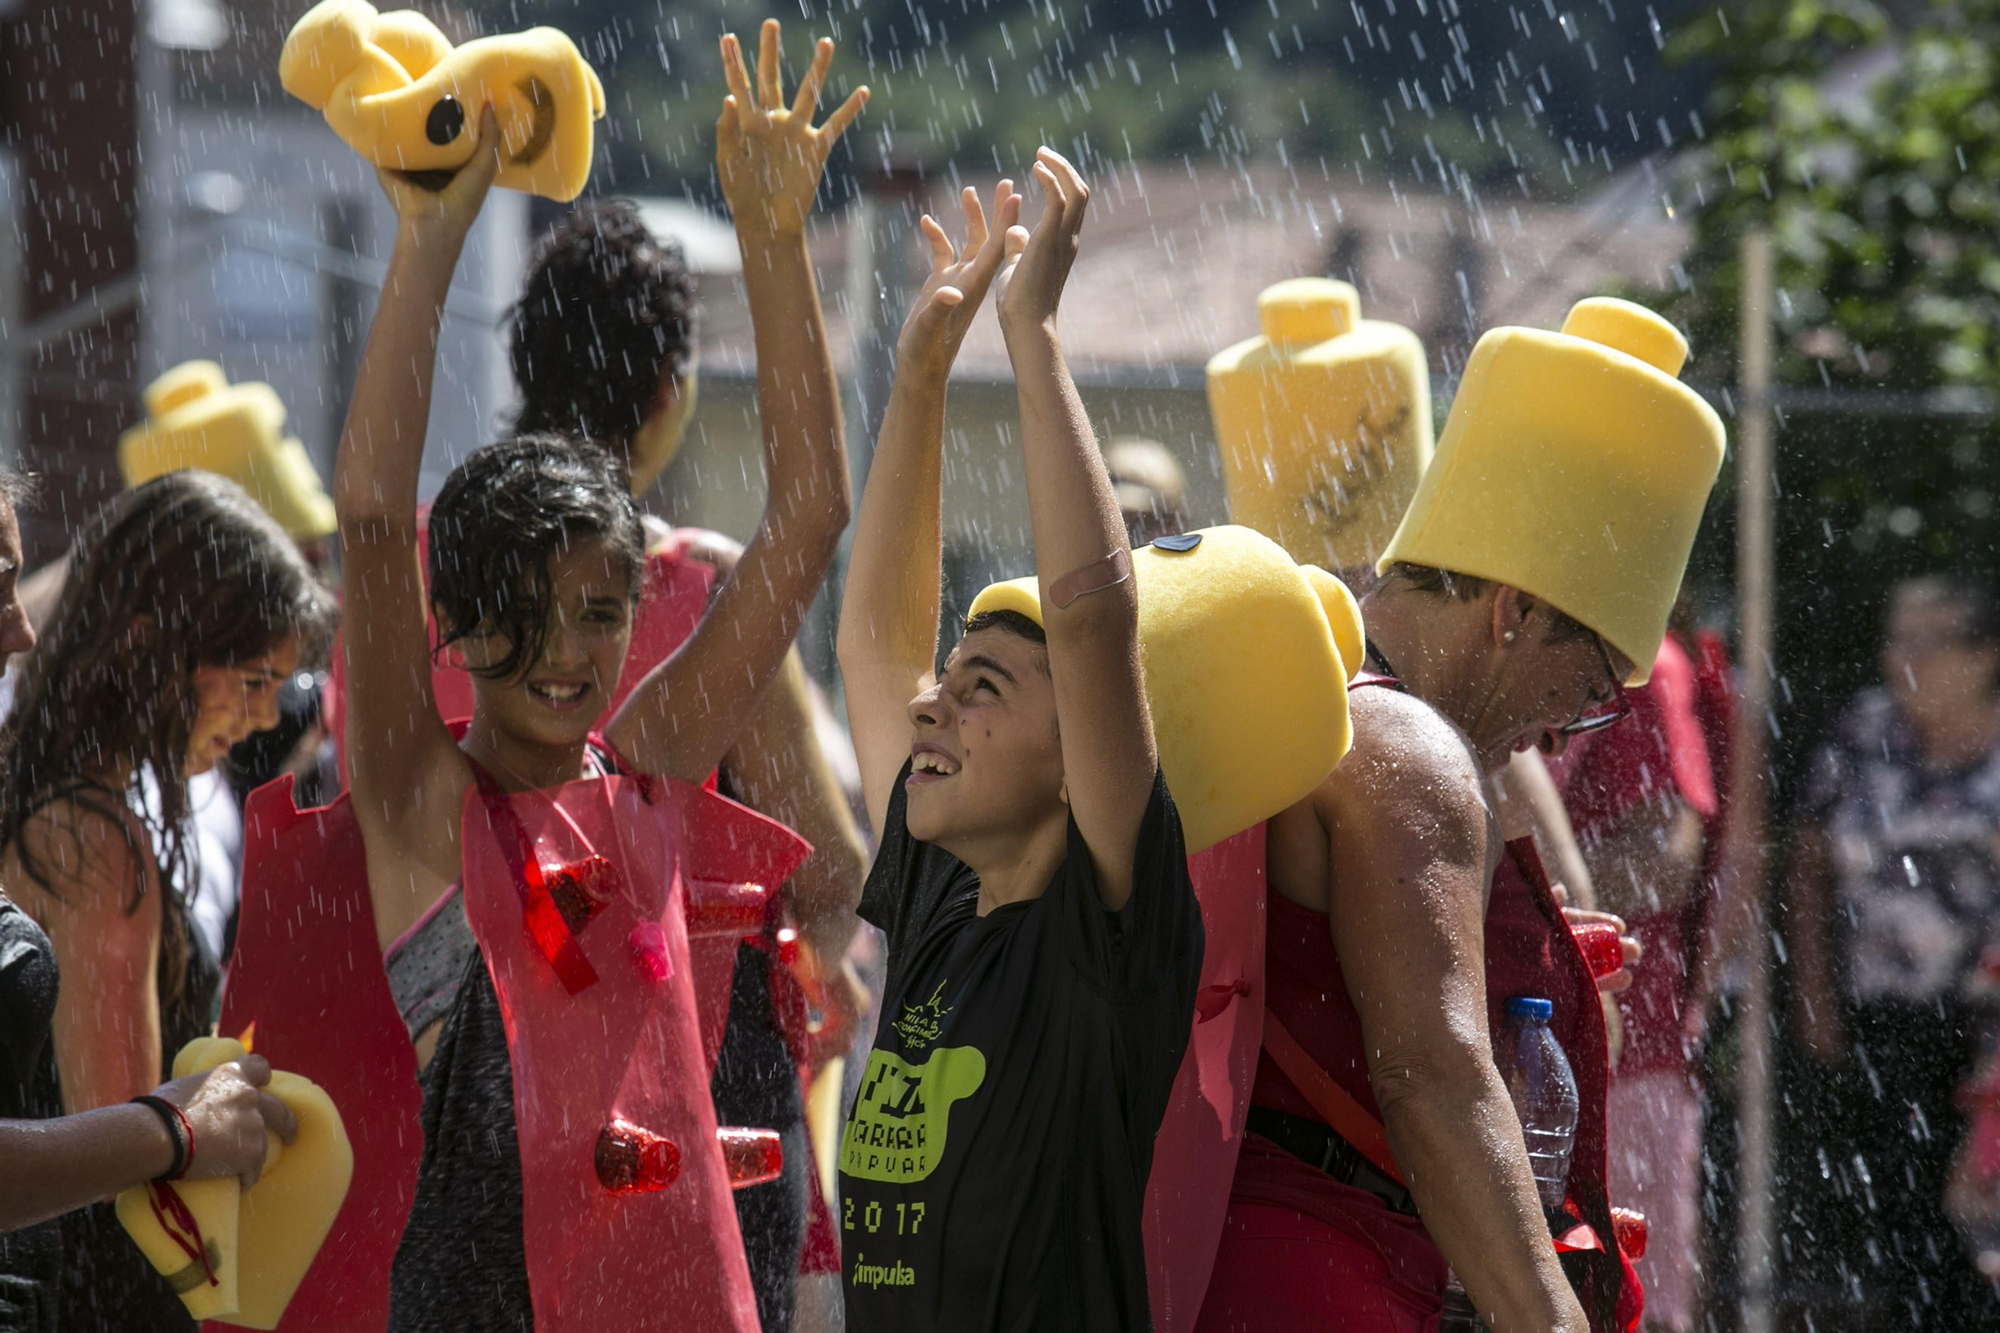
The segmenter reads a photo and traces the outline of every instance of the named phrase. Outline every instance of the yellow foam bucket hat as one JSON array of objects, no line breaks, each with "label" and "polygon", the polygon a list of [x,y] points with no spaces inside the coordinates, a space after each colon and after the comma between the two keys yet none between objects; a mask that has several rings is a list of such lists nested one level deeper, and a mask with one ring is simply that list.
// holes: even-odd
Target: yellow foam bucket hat
[{"label": "yellow foam bucket hat", "polygon": [[[288,1146],[269,1134],[266,1162],[256,1185],[244,1192],[236,1177],[174,1182],[171,1187],[195,1222],[204,1262],[192,1259],[186,1246],[196,1239],[169,1233],[148,1185],[125,1190],[115,1200],[118,1218],[140,1249],[176,1290],[192,1316],[257,1329],[274,1329],[323,1243],[346,1196],[353,1169],[352,1150],[339,1113],[323,1090],[299,1075],[274,1071],[267,1089],[290,1109],[297,1121],[297,1140]],[[245,1048],[233,1039],[199,1037],[178,1052],[172,1071],[179,1079],[245,1056]]]},{"label": "yellow foam bucket hat", "polygon": [[1409,562],[1499,582],[1542,599],[1592,629],[1637,665],[1628,685],[1648,680],[1701,517],[1724,457],[1724,429],[1714,409],[1677,378],[1688,352],[1684,337],[1660,315],[1627,301],[1593,297],[1576,304],[1559,333],[1519,327],[1496,328],[1480,338],[1467,364],[1437,452],[1379,566]]},{"label": "yellow foam bucket hat", "polygon": [[194,361],[180,365],[154,381],[144,392],[147,420],[121,434],[117,456],[126,485],[131,488],[169,472],[195,468],[217,473],[239,483],[294,539],[309,540],[328,537],[338,526],[334,506],[301,442],[285,434],[286,410],[274,391],[264,383],[228,384],[220,367],[211,361]]},{"label": "yellow foam bucket hat", "polygon": [[[1162,770],[1181,817],[1187,852],[1197,853],[1284,810],[1310,794],[1351,747],[1346,684],[1361,664],[1365,639],[1358,605],[1343,583],[1321,568],[1297,564],[1275,542],[1243,526],[1223,526],[1159,539],[1132,554],[1146,687]],[[1038,585],[1033,577],[990,585],[975,598],[967,617],[1012,610],[1042,624]]]},{"label": "yellow foam bucket hat", "polygon": [[1421,342],[1413,332],[1394,323],[1360,318],[1359,296],[1350,284],[1321,277],[1280,282],[1263,292],[1258,301],[1262,335],[1228,347],[1207,363],[1208,392],[1232,519],[1271,536],[1296,558],[1340,570],[1368,564],[1383,550],[1431,457],[1432,431],[1428,367]]},{"label": "yellow foam bucket hat", "polygon": [[380,14],[367,0],[322,0],[294,25],[280,53],[279,78],[285,91],[323,113],[336,134],[361,156],[378,166],[407,171],[455,171],[472,158],[482,106],[492,104],[503,146],[498,185],[564,202],[575,199],[587,180],[593,154],[593,122],[605,113],[604,91],[597,76],[565,33],[546,27],[470,41],[456,48],[427,18],[409,9]]}]

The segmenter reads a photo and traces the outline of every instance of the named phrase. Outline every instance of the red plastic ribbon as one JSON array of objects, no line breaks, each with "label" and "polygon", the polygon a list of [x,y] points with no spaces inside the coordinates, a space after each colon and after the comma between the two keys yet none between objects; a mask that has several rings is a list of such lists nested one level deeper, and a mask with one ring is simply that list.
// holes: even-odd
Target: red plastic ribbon
[{"label": "red plastic ribbon", "polygon": [[[477,764],[473,766],[490,819],[502,832],[509,868],[522,901],[524,927],[536,949],[550,965],[569,994],[574,995],[596,983],[599,979],[553,895],[532,841],[522,821],[495,780]],[[570,867],[563,867],[565,884],[582,882],[586,877]]]},{"label": "red plastic ribbon", "polygon": [[200,1236],[199,1226],[191,1211],[170,1184],[153,1182],[148,1184],[148,1197],[154,1216],[164,1231],[190,1259],[190,1266],[199,1263],[210,1286],[220,1285]]}]

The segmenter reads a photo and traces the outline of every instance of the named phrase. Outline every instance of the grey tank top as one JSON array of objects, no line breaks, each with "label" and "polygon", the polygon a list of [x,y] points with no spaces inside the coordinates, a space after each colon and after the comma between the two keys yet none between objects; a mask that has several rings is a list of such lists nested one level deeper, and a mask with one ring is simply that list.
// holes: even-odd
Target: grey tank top
[{"label": "grey tank top", "polygon": [[415,926],[385,951],[384,962],[391,994],[413,1040],[450,1010],[477,944],[466,916],[462,886],[454,883]]}]

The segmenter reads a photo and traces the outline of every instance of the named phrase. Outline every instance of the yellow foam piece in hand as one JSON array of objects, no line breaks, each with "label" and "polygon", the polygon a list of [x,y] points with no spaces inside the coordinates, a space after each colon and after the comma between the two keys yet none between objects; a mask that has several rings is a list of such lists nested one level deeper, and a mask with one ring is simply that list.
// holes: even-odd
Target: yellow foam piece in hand
[{"label": "yellow foam piece in hand", "polygon": [[[216,1282],[160,1224],[146,1185],[126,1190],[117,1199],[118,1218],[149,1260],[167,1277],[193,1316],[256,1329],[274,1329],[324,1241],[346,1196],[354,1159],[338,1110],[319,1086],[297,1075],[275,1070],[267,1089],[293,1112],[299,1132],[290,1146],[270,1134],[263,1173],[254,1187],[244,1192],[235,1178],[174,1182],[172,1186],[194,1218]],[[200,1038],[186,1045],[177,1056],[172,1071],[177,1079],[244,1056],[242,1044],[225,1038]]]},{"label": "yellow foam piece in hand", "polygon": [[[1364,638],[1359,608],[1343,583],[1322,569],[1299,565],[1276,543],[1247,527],[1223,526],[1165,539],[1133,552],[1133,576],[1139,595],[1139,630],[1148,698],[1162,770],[1180,815],[1188,853],[1199,852],[1295,804],[1322,782],[1351,746],[1346,684],[1362,662]],[[977,595],[968,615],[1010,609],[1043,623],[1035,578],[993,584]]]},{"label": "yellow foam piece in hand", "polygon": [[567,203],[582,191],[593,159],[594,123],[605,111],[602,83],[568,36],[548,26],[473,40],[456,47],[427,19],[411,10],[380,13],[365,0],[323,0],[295,23],[280,54],[280,83],[288,93],[323,112],[332,130],[362,157],[378,166],[411,172],[455,172],[474,156],[481,108],[491,103],[502,142],[498,185]]},{"label": "yellow foam piece in hand", "polygon": [[239,483],[295,540],[314,540],[332,535],[337,525],[334,507],[302,442],[285,433],[286,410],[271,386],[253,381],[230,386],[218,364],[192,360],[165,373],[145,389],[146,420],[122,433],[117,454],[126,486],[136,486],[168,472],[195,468],[219,474]]},{"label": "yellow foam piece in hand", "polygon": [[1361,317],[1357,291],[1348,283],[1322,278],[1300,278],[1274,284],[1258,298],[1262,335],[1224,349],[1207,363],[1208,392],[1232,520],[1268,534],[1296,558],[1343,570],[1372,563],[1391,536],[1432,455],[1432,424],[1428,369],[1422,343],[1409,328]]},{"label": "yellow foam piece in hand", "polygon": [[1540,598],[1593,630],[1636,665],[1627,684],[1642,684],[1650,674],[1704,509],[1724,457],[1724,428],[1713,408],[1677,377],[1688,352],[1684,338],[1660,315],[1627,301],[1594,297],[1576,304],[1560,332],[1516,327],[1497,328],[1481,337],[1468,360],[1435,456],[1380,564],[1405,561],[1496,581]]}]

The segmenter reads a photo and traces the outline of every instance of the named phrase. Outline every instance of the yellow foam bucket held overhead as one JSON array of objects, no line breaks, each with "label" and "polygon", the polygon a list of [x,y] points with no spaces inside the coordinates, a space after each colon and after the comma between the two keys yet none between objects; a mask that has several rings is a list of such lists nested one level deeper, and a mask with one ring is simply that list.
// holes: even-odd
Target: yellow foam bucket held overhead
[{"label": "yellow foam bucket held overhead", "polygon": [[[319,1086],[297,1075],[274,1070],[267,1089],[293,1112],[299,1133],[290,1146],[268,1134],[267,1158],[257,1184],[245,1192],[236,1177],[172,1182],[170,1186],[139,1186],[122,1192],[115,1201],[118,1219],[150,1262],[166,1277],[193,1317],[257,1329],[275,1329],[338,1215],[353,1173],[353,1153],[338,1111]],[[199,1038],[179,1051],[172,1072],[179,1079],[244,1056],[242,1044],[225,1038]],[[206,1263],[188,1253],[191,1244],[206,1258]]]},{"label": "yellow foam bucket held overhead", "polygon": [[[1351,747],[1346,684],[1362,662],[1364,639],[1359,608],[1343,583],[1322,569],[1298,564],[1270,539],[1242,526],[1223,526],[1161,539],[1132,553],[1146,687],[1162,770],[1181,817],[1187,851],[1195,854],[1286,809],[1316,788]],[[990,585],[975,598],[967,616],[1013,610],[1043,623],[1038,585],[1033,577]]]},{"label": "yellow foam bucket held overhead", "polygon": [[170,472],[193,468],[216,473],[240,484],[295,541],[325,538],[336,530],[335,508],[301,442],[285,433],[286,409],[269,385],[253,382],[229,385],[220,366],[208,361],[188,361],[156,379],[144,392],[147,419],[121,434],[118,450],[121,473],[129,488]]},{"label": "yellow foam bucket held overhead", "polygon": [[594,145],[593,123],[606,109],[601,82],[568,36],[548,26],[470,41],[456,48],[425,16],[409,10],[380,13],[365,0],[323,0],[295,23],[280,54],[279,79],[286,92],[324,113],[330,127],[359,155],[378,166],[411,172],[455,172],[473,157],[482,106],[492,104],[503,147],[497,184],[565,203],[579,195],[588,177]]},{"label": "yellow foam bucket held overhead", "polygon": [[1515,327],[1491,330],[1474,346],[1434,458],[1380,564],[1410,562],[1500,582],[1542,599],[1589,627],[1636,664],[1629,685],[1647,680],[1679,588],[1697,527],[1724,457],[1724,429],[1715,411],[1678,377],[1688,346],[1674,327],[1651,310],[1621,300],[1593,297],[1574,306],[1561,332]]},{"label": "yellow foam bucket held overhead", "polygon": [[1232,520],[1268,534],[1296,558],[1340,571],[1372,563],[1387,543],[1432,454],[1432,431],[1428,368],[1422,344],[1413,332],[1396,324],[1361,318],[1358,295],[1351,285],[1323,277],[1278,282],[1259,297],[1261,335],[1218,352],[1207,366],[1208,390]]}]

